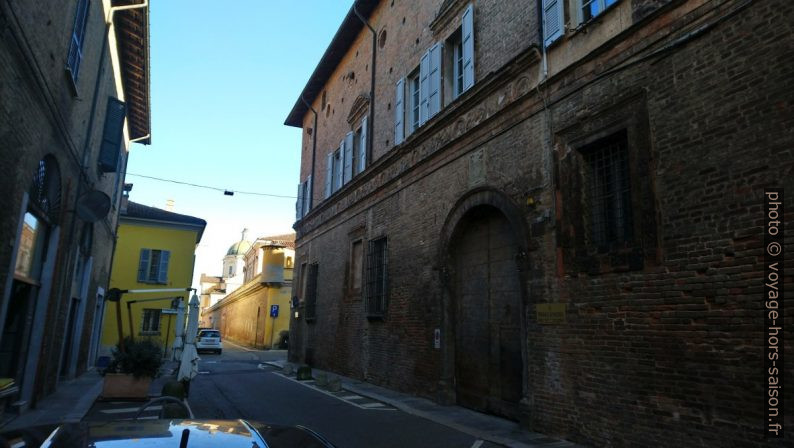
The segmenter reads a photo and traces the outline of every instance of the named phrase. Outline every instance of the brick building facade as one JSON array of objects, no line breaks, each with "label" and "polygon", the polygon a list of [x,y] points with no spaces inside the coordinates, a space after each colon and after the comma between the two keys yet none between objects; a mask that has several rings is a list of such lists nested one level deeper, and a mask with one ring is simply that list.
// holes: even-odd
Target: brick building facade
[{"label": "brick building facade", "polygon": [[59,382],[79,375],[95,362],[105,293],[108,283],[127,154],[132,142],[149,143],[148,7],[133,1],[90,1],[38,2],[4,0],[0,2],[0,158],[4,162],[0,183],[0,288],[0,377],[13,379],[16,389],[0,392],[0,404],[16,403],[4,409],[9,412],[24,411],[55,390]]},{"label": "brick building facade", "polygon": [[[291,322],[290,359],[429,398],[511,418],[532,429],[595,446],[660,446],[723,445],[764,446],[763,301],[763,215],[764,187],[794,187],[791,80],[794,75],[794,5],[784,1],[544,0],[355,1],[285,122],[303,131],[296,229],[297,305]],[[791,372],[791,348],[786,349],[786,370]],[[790,340],[791,317],[786,318],[786,336]]]}]

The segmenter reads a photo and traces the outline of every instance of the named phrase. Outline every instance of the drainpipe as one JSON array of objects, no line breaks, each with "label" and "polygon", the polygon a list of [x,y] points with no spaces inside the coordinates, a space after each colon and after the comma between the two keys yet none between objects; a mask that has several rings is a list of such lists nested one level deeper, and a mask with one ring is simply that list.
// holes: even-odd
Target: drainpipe
[{"label": "drainpipe", "polygon": [[314,183],[315,185],[315,163],[316,153],[317,131],[318,133],[317,125],[318,121],[317,117],[318,115],[309,102],[305,100],[303,94],[301,94],[300,98],[303,103],[311,110],[314,115],[313,136],[312,148],[311,169],[311,184],[309,188],[311,192],[308,205],[310,211],[313,207],[313,198],[315,194]]},{"label": "drainpipe", "polygon": [[359,19],[372,33],[372,59],[371,82],[369,114],[369,124],[367,148],[367,160],[371,165],[372,161],[374,135],[374,116],[375,94],[376,68],[377,38],[377,34],[373,27],[364,18],[358,11],[356,6],[356,2],[353,3],[353,11]]}]

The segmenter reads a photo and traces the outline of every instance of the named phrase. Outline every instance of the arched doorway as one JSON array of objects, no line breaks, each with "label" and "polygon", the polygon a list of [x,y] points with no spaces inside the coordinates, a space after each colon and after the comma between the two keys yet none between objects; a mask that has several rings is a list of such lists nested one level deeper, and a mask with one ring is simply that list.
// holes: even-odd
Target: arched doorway
[{"label": "arched doorway", "polygon": [[482,187],[471,191],[460,198],[449,214],[442,229],[439,251],[441,281],[443,286],[442,301],[442,371],[439,385],[443,401],[521,421],[529,417],[529,380],[526,315],[529,298],[526,290],[528,266],[527,252],[529,233],[522,210],[508,197],[492,187]]},{"label": "arched doorway", "polygon": [[454,332],[455,390],[458,403],[469,408],[518,419],[518,404],[522,397],[522,378],[523,366],[521,344],[521,325],[522,303],[518,270],[516,264],[516,239],[506,217],[494,207],[480,206],[469,211],[458,226],[450,246],[454,302],[452,308]]}]

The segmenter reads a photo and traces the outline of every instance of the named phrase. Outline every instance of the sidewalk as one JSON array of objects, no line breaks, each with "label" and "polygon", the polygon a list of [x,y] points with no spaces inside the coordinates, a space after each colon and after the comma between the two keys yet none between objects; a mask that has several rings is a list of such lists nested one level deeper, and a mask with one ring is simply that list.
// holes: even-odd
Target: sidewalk
[{"label": "sidewalk", "polygon": [[[60,384],[55,392],[38,402],[35,409],[30,410],[16,417],[0,428],[3,431],[39,425],[56,424],[81,421],[89,412],[101,394],[103,383],[103,377],[93,368],[77,378]],[[161,368],[161,375],[153,380],[149,390],[149,397],[160,396],[163,384],[167,381],[172,379],[178,365],[178,361],[166,361]]]},{"label": "sidewalk", "polygon": [[[329,372],[313,369],[312,374],[323,373],[340,378],[342,388],[347,391],[365,396],[385,403],[412,415],[418,416],[484,440],[511,448],[532,448],[536,447],[549,448],[571,448],[580,446],[570,442],[551,438],[545,435],[524,430],[517,423],[477,412],[458,406],[443,406],[429,400],[397,392],[358,380],[349,378]],[[282,369],[289,364],[294,372],[298,366],[283,360],[265,361],[265,363]]]}]

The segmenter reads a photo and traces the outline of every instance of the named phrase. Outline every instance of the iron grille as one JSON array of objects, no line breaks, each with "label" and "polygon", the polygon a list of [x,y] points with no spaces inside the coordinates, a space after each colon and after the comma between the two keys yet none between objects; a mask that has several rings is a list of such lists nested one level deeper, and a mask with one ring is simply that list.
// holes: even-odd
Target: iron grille
[{"label": "iron grille", "polygon": [[600,252],[632,240],[632,210],[628,163],[627,145],[625,133],[620,133],[600,141],[591,146],[584,154],[589,170],[589,196],[591,227],[591,240],[598,248]]}]

